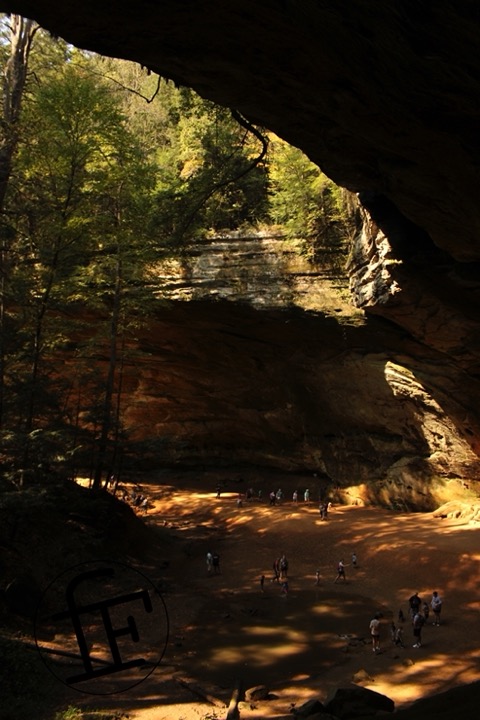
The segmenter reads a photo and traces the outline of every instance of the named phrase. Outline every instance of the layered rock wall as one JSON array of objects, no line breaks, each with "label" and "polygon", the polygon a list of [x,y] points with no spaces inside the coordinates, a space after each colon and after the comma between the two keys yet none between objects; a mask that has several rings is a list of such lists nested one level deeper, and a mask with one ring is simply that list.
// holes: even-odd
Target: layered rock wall
[{"label": "layered rock wall", "polygon": [[[460,364],[454,367],[447,356],[428,347],[381,319],[367,318],[345,302],[344,279],[312,265],[277,238],[215,237],[195,247],[195,252],[178,267],[159,268],[164,294],[174,300],[135,348],[146,354],[149,360],[126,369],[124,384],[124,422],[137,441],[154,443],[155,451],[142,457],[143,466],[221,466],[228,472],[254,466],[290,473],[316,474],[337,489],[366,484],[370,489],[352,496],[385,502],[389,494],[413,507],[433,507],[448,479],[475,480],[479,472],[476,409],[480,396],[480,385],[467,376]],[[358,293],[387,292],[390,281],[382,291],[383,255],[388,255],[388,242],[370,221],[359,237],[357,254],[352,254],[351,267],[375,275],[373,255],[361,266],[361,249],[377,247],[377,281],[358,283]],[[308,298],[308,312],[301,305]]]}]

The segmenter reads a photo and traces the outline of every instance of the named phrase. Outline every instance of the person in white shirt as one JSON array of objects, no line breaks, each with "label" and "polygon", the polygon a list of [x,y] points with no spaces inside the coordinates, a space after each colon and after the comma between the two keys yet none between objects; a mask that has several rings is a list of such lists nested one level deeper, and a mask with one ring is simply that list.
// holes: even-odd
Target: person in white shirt
[{"label": "person in white shirt", "polygon": [[371,621],[369,626],[372,639],[372,651],[376,652],[380,650],[380,617],[378,612]]}]

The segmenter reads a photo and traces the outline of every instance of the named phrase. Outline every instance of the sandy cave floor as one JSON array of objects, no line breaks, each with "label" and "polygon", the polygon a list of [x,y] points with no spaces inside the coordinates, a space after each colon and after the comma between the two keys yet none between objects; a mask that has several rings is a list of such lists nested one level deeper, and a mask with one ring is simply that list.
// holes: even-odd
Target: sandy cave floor
[{"label": "sandy cave floor", "polygon": [[[292,504],[293,488],[305,489],[297,479],[229,483],[229,489],[216,499],[214,476],[175,476],[168,485],[142,480],[142,488],[152,504],[145,517],[147,523],[160,528],[163,535],[152,562],[142,567],[145,573],[160,583],[171,626],[168,645],[160,666],[143,682],[128,692],[95,699],[69,690],[71,704],[118,709],[134,720],[211,720],[225,717],[226,709],[210,704],[194,693],[197,688],[228,703],[236,680],[240,678],[245,688],[265,683],[270,691],[270,699],[240,706],[240,718],[287,718],[292,707],[314,697],[324,701],[334,688],[351,686],[355,673],[362,672],[365,678],[357,683],[393,698],[398,709],[421,697],[480,679],[480,628],[479,623],[480,537],[478,524],[464,519],[440,519],[432,513],[409,514],[357,506],[333,506],[327,521],[321,521],[317,502]],[[434,628],[430,620],[423,632],[423,647],[415,649],[406,601],[415,590],[428,602],[434,589],[444,597],[442,625]],[[272,561],[283,551],[289,559],[289,592],[286,598],[273,580]],[[405,649],[393,647],[388,629],[401,607],[407,618],[404,627]],[[372,653],[368,627],[372,616],[382,611],[381,654]],[[359,568],[346,567],[346,582],[333,583],[339,558],[350,564],[352,551],[357,552]],[[205,557],[208,548],[221,556],[221,574],[207,577]],[[263,490],[263,500],[256,499],[237,507],[237,488],[244,492],[250,485]],[[274,507],[268,506],[268,492],[281,484],[286,500]],[[260,587],[260,575],[266,576],[263,594]],[[315,571],[320,570],[320,584],[316,586]],[[181,684],[182,680],[193,683],[190,689]]]}]

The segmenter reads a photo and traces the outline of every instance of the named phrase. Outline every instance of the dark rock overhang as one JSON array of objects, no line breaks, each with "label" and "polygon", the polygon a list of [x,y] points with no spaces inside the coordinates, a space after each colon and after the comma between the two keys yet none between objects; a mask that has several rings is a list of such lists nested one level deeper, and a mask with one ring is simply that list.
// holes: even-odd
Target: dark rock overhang
[{"label": "dark rock overhang", "polygon": [[369,0],[286,1],[270,0],[207,0],[180,2],[176,0],[118,0],[114,3],[91,0],[74,3],[57,0],[3,0],[1,9],[33,18],[44,27],[80,47],[108,55],[134,60],[179,84],[191,86],[202,95],[224,105],[236,108],[251,120],[264,125],[303,150],[339,185],[385,198],[439,247],[458,262],[475,261],[480,258],[480,218],[477,195],[480,161],[478,126],[480,110],[480,56],[478,52],[480,13],[477,3],[415,0],[380,3]]}]

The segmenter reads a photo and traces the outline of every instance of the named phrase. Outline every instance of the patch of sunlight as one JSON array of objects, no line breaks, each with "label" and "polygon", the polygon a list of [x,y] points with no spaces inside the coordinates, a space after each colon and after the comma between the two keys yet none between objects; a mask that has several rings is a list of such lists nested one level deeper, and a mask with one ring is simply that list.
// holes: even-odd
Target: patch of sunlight
[{"label": "patch of sunlight", "polygon": [[242,525],[251,522],[251,518],[252,519],[250,515],[238,515],[238,516],[231,518],[229,518],[226,522],[227,525],[230,526]]},{"label": "patch of sunlight", "polygon": [[336,633],[332,631],[330,632],[326,631],[324,632],[312,632],[310,636],[310,640],[318,645],[322,645],[323,650],[328,647],[334,647],[338,648],[344,647],[348,640],[347,636],[341,636]]},{"label": "patch of sunlight", "polygon": [[232,663],[245,662],[252,663],[258,666],[267,666],[279,659],[284,659],[286,655],[290,656],[306,652],[309,646],[307,642],[303,643],[296,643],[294,647],[290,643],[286,642],[283,644],[279,644],[275,646],[268,646],[255,644],[249,645],[244,645],[240,648],[231,646],[231,647],[217,649],[212,653],[211,658],[212,662],[219,663]]},{"label": "patch of sunlight", "polygon": [[472,600],[471,602],[465,603],[464,602],[464,607],[474,610],[478,610],[477,611],[480,609],[480,604],[479,600]]},{"label": "patch of sunlight", "polygon": [[278,637],[278,629],[275,625],[275,627],[252,626],[248,628],[248,633],[252,635],[259,635],[263,636],[270,635]]},{"label": "patch of sunlight", "polygon": [[397,710],[400,705],[409,704],[420,698],[432,693],[438,692],[438,678],[441,677],[443,686],[446,689],[459,683],[468,683],[478,679],[477,671],[472,667],[471,671],[462,671],[463,662],[457,662],[449,655],[437,655],[426,659],[420,653],[411,658],[414,662],[411,666],[399,665],[395,672],[387,671],[388,675],[375,674],[375,684],[368,684],[364,686],[386,695],[394,700]]},{"label": "patch of sunlight", "polygon": [[319,615],[323,615],[327,614],[332,616],[333,612],[336,616],[340,616],[344,615],[349,616],[348,607],[343,613],[341,606],[336,605],[332,608],[332,603],[328,604],[319,604],[311,608],[309,612]]},{"label": "patch of sunlight", "polygon": [[274,626],[276,627],[252,626],[244,630],[244,635],[250,635],[262,637],[269,635],[277,638],[281,637],[283,642],[288,642],[295,643],[296,645],[304,643],[309,637],[306,633],[294,629],[290,627],[280,626]]},{"label": "patch of sunlight", "polygon": [[209,500],[213,499],[217,499],[215,493],[209,492],[199,493],[201,492],[196,492],[189,495],[189,498],[203,499],[207,499]]},{"label": "patch of sunlight", "polygon": [[403,678],[401,684],[397,684],[391,681],[382,679],[377,676],[373,684],[365,684],[365,687],[390,698],[394,700],[396,708],[400,705],[411,703],[424,696],[426,688],[424,684],[417,679],[415,682],[406,682]]},{"label": "patch of sunlight", "polygon": [[90,485],[91,480],[89,478],[81,477],[76,477],[75,480],[75,482],[83,487],[87,487],[87,489]]}]

